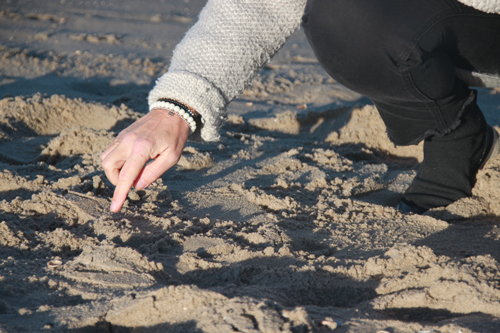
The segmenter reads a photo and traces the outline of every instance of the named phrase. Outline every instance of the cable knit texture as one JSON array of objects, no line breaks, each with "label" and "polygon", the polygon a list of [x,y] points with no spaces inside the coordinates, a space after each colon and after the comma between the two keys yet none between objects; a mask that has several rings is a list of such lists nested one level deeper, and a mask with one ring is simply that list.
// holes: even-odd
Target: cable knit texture
[{"label": "cable knit texture", "polygon": [[[292,33],[299,27],[304,10],[306,0],[209,0],[200,14],[199,20],[189,31],[175,50],[168,72],[158,79],[154,88],[149,95],[149,105],[161,98],[168,98],[177,100],[195,109],[202,117],[195,136],[205,141],[215,141],[219,139],[219,130],[226,117],[226,106],[245,89],[257,72],[278,50]],[[458,0],[463,3],[488,13],[500,13],[500,0]]]}]

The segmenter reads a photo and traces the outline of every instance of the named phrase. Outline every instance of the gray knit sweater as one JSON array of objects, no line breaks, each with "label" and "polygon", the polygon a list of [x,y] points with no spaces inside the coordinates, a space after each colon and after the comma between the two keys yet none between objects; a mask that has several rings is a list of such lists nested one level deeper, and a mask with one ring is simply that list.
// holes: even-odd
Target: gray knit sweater
[{"label": "gray knit sweater", "polygon": [[[226,116],[226,106],[242,92],[259,70],[281,47],[289,36],[299,27],[305,6],[307,0],[209,0],[200,14],[198,22],[193,26],[175,49],[168,72],[158,79],[148,98],[150,105],[161,98],[171,98],[186,104],[195,109],[201,116],[202,124],[200,132],[201,138],[206,141],[214,141],[219,139],[219,130]],[[500,0],[458,0],[463,3],[489,13],[500,13]],[[475,85],[497,85],[496,77],[475,76]],[[474,77],[469,73],[458,73],[470,81]]]}]

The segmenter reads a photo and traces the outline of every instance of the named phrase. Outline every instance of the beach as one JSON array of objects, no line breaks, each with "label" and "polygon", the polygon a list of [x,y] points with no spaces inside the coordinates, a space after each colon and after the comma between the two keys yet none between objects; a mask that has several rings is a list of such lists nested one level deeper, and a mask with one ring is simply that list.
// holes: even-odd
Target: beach
[{"label": "beach", "polygon": [[[301,30],[296,32],[239,97],[230,104],[219,142],[188,142],[180,162],[145,190],[132,190],[120,213],[111,213],[109,209],[114,188],[105,175],[98,157],[117,134],[148,111],[147,97],[157,78],[167,71],[173,49],[196,20],[205,0],[113,1],[61,0],[27,1],[0,1],[0,332],[304,332],[399,333],[408,332],[479,333],[500,332],[500,158],[492,159],[478,174],[473,196],[420,215],[399,213],[395,207],[415,175],[424,155],[422,145],[397,147],[388,139],[384,124],[370,100],[339,85],[323,71]],[[478,89],[478,102],[489,124],[500,130],[500,89]]]}]

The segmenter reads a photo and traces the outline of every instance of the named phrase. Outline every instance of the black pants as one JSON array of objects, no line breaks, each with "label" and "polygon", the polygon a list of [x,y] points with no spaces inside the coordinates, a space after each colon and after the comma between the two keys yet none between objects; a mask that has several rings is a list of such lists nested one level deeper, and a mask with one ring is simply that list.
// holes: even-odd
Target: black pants
[{"label": "black pants", "polygon": [[414,144],[429,136],[447,134],[459,125],[461,116],[466,105],[474,102],[473,93],[466,84],[455,75],[455,68],[487,73],[500,73],[500,15],[484,13],[462,4],[455,0],[308,0],[303,18],[303,25],[307,37],[319,61],[328,73],[341,84],[370,98],[376,106],[386,125],[390,139],[398,145]]}]

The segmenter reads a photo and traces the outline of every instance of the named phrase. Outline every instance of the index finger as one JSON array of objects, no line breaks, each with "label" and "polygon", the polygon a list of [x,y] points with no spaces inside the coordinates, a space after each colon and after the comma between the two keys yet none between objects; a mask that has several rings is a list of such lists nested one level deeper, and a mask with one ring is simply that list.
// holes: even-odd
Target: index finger
[{"label": "index finger", "polygon": [[134,182],[141,172],[145,164],[149,158],[144,153],[138,154],[132,153],[126,161],[121,170],[118,179],[115,189],[110,209],[113,212],[117,212],[121,209]]}]

